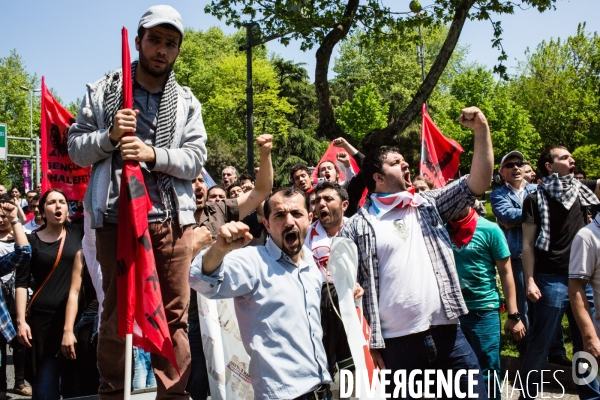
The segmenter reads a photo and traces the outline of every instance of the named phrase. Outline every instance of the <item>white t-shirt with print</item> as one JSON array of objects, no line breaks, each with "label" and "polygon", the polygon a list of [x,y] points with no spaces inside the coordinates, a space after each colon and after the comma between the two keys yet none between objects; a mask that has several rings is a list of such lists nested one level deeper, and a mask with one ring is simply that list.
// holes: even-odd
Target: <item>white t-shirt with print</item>
[{"label": "white t-shirt with print", "polygon": [[399,337],[428,330],[432,325],[456,324],[458,320],[449,320],[444,311],[436,278],[418,219],[418,210],[414,207],[406,207],[389,211],[378,220],[372,207],[370,207],[370,222],[375,230],[379,268],[379,311],[383,337],[388,338]]}]

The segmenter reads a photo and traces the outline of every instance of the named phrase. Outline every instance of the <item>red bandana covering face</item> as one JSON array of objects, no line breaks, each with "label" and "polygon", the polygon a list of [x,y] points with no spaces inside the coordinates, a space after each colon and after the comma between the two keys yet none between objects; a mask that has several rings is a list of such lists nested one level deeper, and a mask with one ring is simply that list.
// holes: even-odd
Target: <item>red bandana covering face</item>
[{"label": "red bandana covering face", "polygon": [[457,247],[460,248],[469,243],[473,236],[476,229],[478,217],[479,217],[474,208],[471,208],[469,214],[464,218],[460,220],[456,221],[449,221],[450,226],[453,228],[454,232],[451,237],[452,240]]}]

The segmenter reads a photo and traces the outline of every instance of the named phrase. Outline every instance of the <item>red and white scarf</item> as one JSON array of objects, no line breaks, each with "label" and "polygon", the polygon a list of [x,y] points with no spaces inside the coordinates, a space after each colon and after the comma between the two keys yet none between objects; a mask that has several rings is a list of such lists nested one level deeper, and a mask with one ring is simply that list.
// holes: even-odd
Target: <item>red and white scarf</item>
[{"label": "red and white scarf", "polygon": [[394,209],[400,209],[408,206],[417,207],[423,203],[424,199],[419,193],[415,193],[415,189],[413,188],[406,191],[390,194],[373,193],[370,197],[372,203],[372,207],[378,219],[380,219],[388,212]]},{"label": "red and white scarf", "polygon": [[316,221],[310,226],[305,245],[312,251],[314,260],[321,271],[325,280],[326,274],[326,269],[329,258],[331,242],[331,239],[320,222],[321,221]]}]

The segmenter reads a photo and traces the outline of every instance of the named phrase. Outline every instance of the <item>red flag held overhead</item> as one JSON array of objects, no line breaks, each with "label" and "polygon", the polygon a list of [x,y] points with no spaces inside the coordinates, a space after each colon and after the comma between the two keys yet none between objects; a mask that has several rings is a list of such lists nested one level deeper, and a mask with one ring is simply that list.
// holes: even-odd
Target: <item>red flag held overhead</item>
[{"label": "red flag held overhead", "polygon": [[455,141],[444,136],[429,115],[426,108],[426,104],[422,106],[421,146],[420,174],[433,182],[436,188],[444,187],[448,180],[452,179],[458,171],[459,161],[460,154],[465,150]]},{"label": "red flag held overhead", "polygon": [[[152,206],[147,193],[141,168],[138,161],[124,161],[122,173],[118,210],[118,240],[117,257],[120,266],[117,279],[118,301],[118,321],[119,335],[133,334],[133,345],[155,354],[159,354],[167,358],[175,368],[179,372],[165,314],[148,225],[147,215]],[[123,108],[133,109],[133,96],[131,68],[127,30],[123,28],[122,37]]]}]

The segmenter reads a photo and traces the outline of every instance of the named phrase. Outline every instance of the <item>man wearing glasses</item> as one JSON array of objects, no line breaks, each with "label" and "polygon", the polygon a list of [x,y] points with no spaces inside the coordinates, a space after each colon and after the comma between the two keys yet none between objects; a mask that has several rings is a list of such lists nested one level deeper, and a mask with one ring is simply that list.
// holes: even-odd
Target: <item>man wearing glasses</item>
[{"label": "man wearing glasses", "polygon": [[[520,314],[518,317],[522,320],[527,330],[529,329],[528,308],[522,261],[522,230],[521,225],[523,200],[531,193],[536,191],[536,185],[530,184],[524,179],[524,155],[518,151],[511,151],[503,157],[501,161],[500,174],[506,183],[492,192],[490,199],[492,210],[498,222],[506,237],[511,255],[511,262],[517,296],[517,307]],[[527,336],[516,343],[517,349],[522,357],[526,353]]]}]

